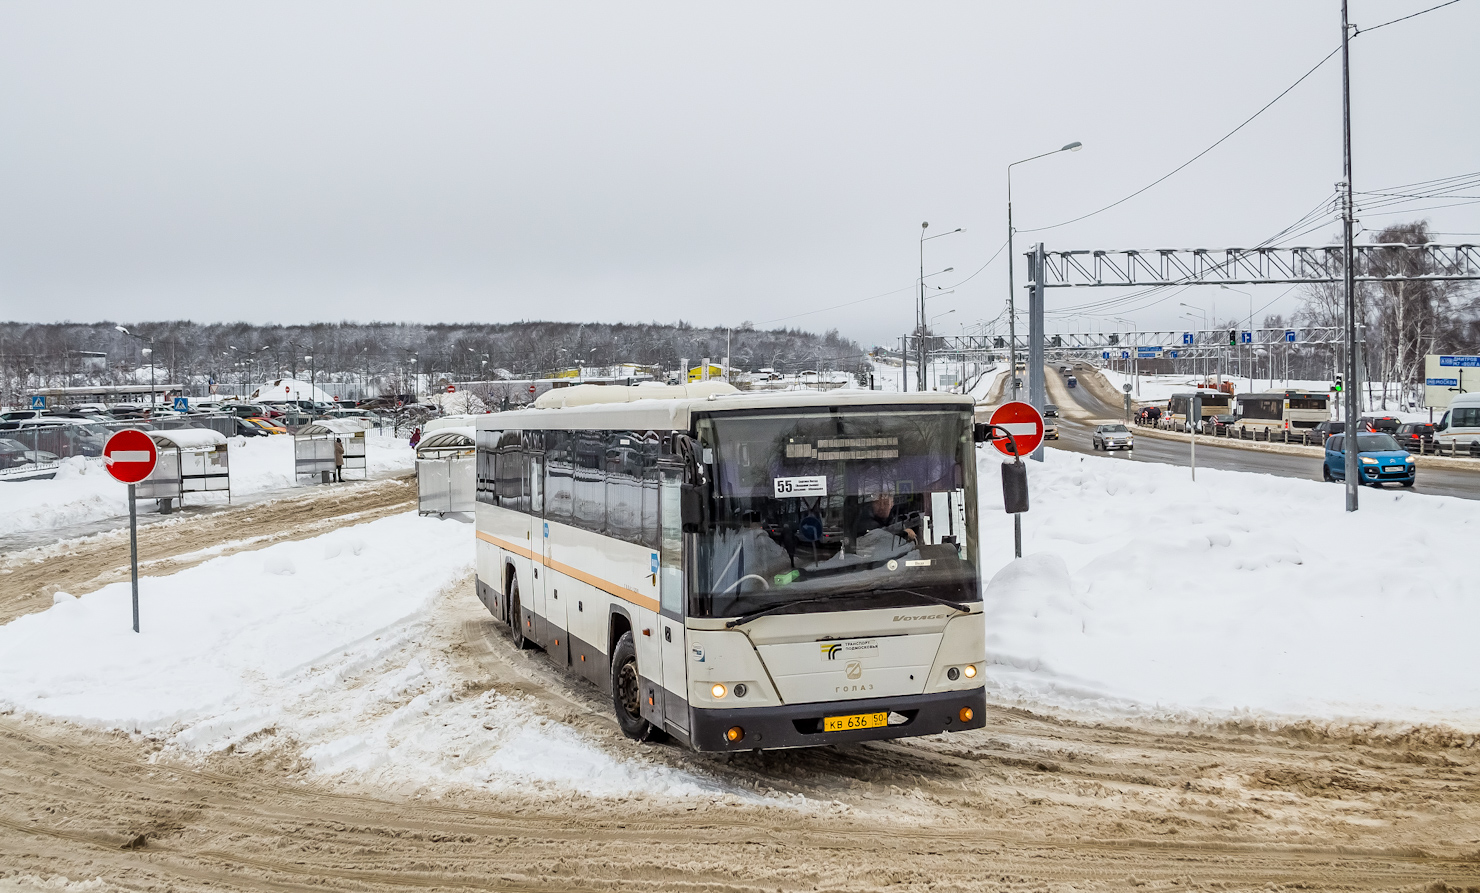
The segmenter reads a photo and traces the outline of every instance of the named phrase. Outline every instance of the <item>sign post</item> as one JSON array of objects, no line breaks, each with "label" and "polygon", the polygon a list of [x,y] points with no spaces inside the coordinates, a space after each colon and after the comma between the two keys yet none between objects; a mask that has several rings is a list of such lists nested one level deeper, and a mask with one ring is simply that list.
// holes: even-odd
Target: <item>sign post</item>
[{"label": "sign post", "polygon": [[1013,464],[1003,464],[1004,494],[1015,491],[1021,495],[1020,505],[1006,507],[1014,516],[1015,557],[1022,558],[1021,512],[1027,511],[1026,488],[1026,468],[1022,463],[1022,455],[1040,449],[1044,434],[1044,421],[1038,410],[1029,403],[1014,401],[1003,404],[994,411],[989,422],[992,436],[990,442],[1002,453],[1013,458]]},{"label": "sign post", "polygon": [[132,595],[133,629],[137,634],[140,630],[139,613],[138,584],[136,490],[135,485],[149,476],[154,469],[157,461],[157,450],[152,439],[142,431],[135,429],[126,429],[114,433],[105,444],[103,455],[106,470],[115,479],[128,485],[130,528],[130,548]]},{"label": "sign post", "polygon": [[1190,450],[1191,479],[1194,483],[1196,479],[1196,471],[1195,450],[1197,430],[1200,425],[1202,409],[1202,399],[1200,394],[1195,394],[1190,402],[1189,419],[1191,423]]}]

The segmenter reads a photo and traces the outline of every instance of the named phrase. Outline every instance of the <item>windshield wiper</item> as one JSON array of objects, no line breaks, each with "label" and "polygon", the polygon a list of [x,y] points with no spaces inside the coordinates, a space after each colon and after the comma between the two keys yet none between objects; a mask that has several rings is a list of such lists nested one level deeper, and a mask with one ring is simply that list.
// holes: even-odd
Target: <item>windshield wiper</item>
[{"label": "windshield wiper", "polygon": [[763,616],[775,613],[784,609],[799,605],[833,600],[840,597],[836,595],[812,597],[785,602],[751,612],[726,622],[725,628],[730,629]]},{"label": "windshield wiper", "polygon": [[969,607],[951,600],[906,588],[881,588],[868,590],[862,593],[839,594],[811,597],[782,603],[747,613],[726,622],[725,628],[730,629],[764,616],[776,613],[785,609],[800,605],[828,601],[845,600],[851,595],[867,595],[897,593],[911,595],[949,607],[966,614],[972,613]]},{"label": "windshield wiper", "polygon": [[870,593],[902,593],[914,596],[946,606],[950,607],[962,613],[971,614],[970,608],[960,603],[938,596],[905,588],[882,588],[869,590]]}]

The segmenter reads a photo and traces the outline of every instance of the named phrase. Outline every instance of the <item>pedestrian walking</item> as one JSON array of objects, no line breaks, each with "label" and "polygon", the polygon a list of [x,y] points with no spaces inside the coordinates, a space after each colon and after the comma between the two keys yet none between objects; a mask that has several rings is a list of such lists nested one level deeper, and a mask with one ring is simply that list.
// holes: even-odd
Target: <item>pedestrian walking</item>
[{"label": "pedestrian walking", "polygon": [[343,482],[342,471],[344,463],[344,446],[342,440],[336,436],[334,442],[335,479],[339,482]]}]

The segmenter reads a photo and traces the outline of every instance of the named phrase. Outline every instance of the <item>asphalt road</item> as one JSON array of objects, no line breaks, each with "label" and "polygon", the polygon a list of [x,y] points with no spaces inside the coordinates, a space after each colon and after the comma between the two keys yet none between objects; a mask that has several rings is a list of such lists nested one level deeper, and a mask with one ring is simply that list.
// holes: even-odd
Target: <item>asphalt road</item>
[{"label": "asphalt road", "polygon": [[[1321,464],[1319,459],[1265,452],[1218,445],[1212,439],[1200,438],[1197,447],[1197,467],[1256,473],[1321,481]],[[1186,467],[1190,464],[1188,443],[1137,435],[1134,450],[1102,454],[1092,448],[1093,425],[1062,416],[1059,421],[1060,439],[1054,446],[1071,451],[1104,455],[1127,461],[1160,463]],[[1480,500],[1480,473],[1466,471],[1419,468],[1414,492]],[[1085,411],[1096,418],[1121,418],[1124,408],[1108,406],[1083,386],[1071,389],[1063,388]],[[1057,370],[1050,370],[1050,374],[1063,378]]]}]

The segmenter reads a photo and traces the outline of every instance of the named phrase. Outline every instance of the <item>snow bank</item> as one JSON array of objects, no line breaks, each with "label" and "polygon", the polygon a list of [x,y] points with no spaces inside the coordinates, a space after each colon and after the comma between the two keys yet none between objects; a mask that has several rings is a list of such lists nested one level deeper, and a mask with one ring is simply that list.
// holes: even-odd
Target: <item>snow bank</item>
[{"label": "snow bank", "polygon": [[1013,562],[1011,518],[1002,512],[997,462],[987,457],[982,462],[982,545],[989,583],[985,595],[991,681],[1003,697],[1062,706],[1119,710],[1438,722],[1480,728],[1480,656],[1471,643],[1480,618],[1480,601],[1462,581],[1473,577],[1470,550],[1480,534],[1480,502],[1394,491],[1363,491],[1361,512],[1348,514],[1339,486],[1260,475],[1199,469],[1195,485],[1184,468],[1047,450],[1045,463],[1029,465],[1032,510],[1024,518],[1024,559]]},{"label": "snow bank", "polygon": [[[0,537],[127,517],[127,487],[111,479],[98,459],[75,457],[63,461],[54,479],[0,483]],[[294,456],[292,437],[281,436],[229,438],[232,495],[237,498],[285,490],[299,485],[293,474]],[[409,471],[414,467],[414,453],[406,439],[367,431],[367,464],[370,477],[381,477]],[[225,501],[218,495],[193,494],[186,498],[193,501]]]},{"label": "snow bank", "polygon": [[413,791],[468,785],[487,787],[549,785],[612,797],[648,790],[673,795],[714,794],[716,787],[684,773],[636,764],[610,756],[569,727],[540,716],[526,700],[494,690],[468,693],[469,683],[451,662],[455,643],[440,638],[433,605],[443,590],[472,571],[472,525],[406,513],[310,539],[214,559],[171,576],[141,580],[141,634],[131,632],[130,586],[117,583],[80,598],[59,592],[51,609],[0,626],[0,706],[95,725],[151,734],[176,753],[197,754],[287,738],[297,743],[314,771]]}]

